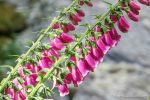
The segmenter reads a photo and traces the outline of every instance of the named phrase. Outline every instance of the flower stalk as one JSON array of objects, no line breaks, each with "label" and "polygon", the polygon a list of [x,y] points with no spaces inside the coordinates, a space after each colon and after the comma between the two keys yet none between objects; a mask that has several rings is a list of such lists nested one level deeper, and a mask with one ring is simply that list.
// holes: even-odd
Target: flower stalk
[{"label": "flower stalk", "polygon": [[[63,56],[57,61],[56,62],[53,66],[46,74],[43,79],[44,80],[39,81],[39,82],[28,96],[27,98],[28,98],[27,100],[31,100],[29,99],[31,97],[34,96],[34,95],[46,80],[50,78],[53,72],[57,67],[58,66],[63,62],[65,62],[63,61],[68,59],[68,57],[64,55],[65,56]],[[114,8],[120,4],[120,2],[119,2],[113,6],[112,9],[111,9],[102,15],[94,24],[91,28],[86,30],[87,31],[83,33],[79,39],[77,43],[70,48],[70,51],[74,50],[75,47],[79,45],[77,44],[80,44],[85,37],[86,37],[88,33],[92,32],[93,28],[100,22],[103,20],[105,19],[103,18],[106,18]]]}]

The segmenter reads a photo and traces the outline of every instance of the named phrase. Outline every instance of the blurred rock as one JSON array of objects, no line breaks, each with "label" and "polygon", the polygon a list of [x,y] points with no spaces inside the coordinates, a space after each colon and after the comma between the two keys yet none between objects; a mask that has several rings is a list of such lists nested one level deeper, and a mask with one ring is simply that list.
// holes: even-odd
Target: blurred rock
[{"label": "blurred rock", "polygon": [[146,100],[146,97],[149,96],[150,91],[150,87],[149,85],[150,81],[149,76],[150,78],[150,69],[140,66],[136,64],[118,63],[119,64],[113,63],[109,63],[111,64],[105,63],[101,63],[97,68],[93,74],[92,72],[91,78],[87,79],[86,82],[84,82],[80,88],[78,88],[77,92],[75,95],[73,100]]}]

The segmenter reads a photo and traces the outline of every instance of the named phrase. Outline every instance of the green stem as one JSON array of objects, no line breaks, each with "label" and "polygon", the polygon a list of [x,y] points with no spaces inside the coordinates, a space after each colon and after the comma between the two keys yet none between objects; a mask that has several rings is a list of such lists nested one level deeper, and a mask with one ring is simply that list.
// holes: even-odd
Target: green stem
[{"label": "green stem", "polygon": [[[58,17],[54,18],[54,20],[52,22],[45,30],[40,36],[37,40],[26,53],[25,53],[21,59],[20,58],[17,64],[7,77],[8,78],[6,78],[3,80],[2,81],[0,84],[0,92],[2,92],[5,87],[6,86],[8,82],[15,73],[15,71],[16,73],[18,69],[26,59],[27,57],[31,52],[32,51],[37,47],[40,42],[45,36],[50,29],[51,29],[53,24],[55,21],[60,19],[63,15],[61,13]],[[69,9],[73,7],[71,6],[74,6],[78,1],[79,0],[74,0],[65,10],[65,12],[69,10],[71,10]]]},{"label": "green stem", "polygon": [[[31,100],[29,98],[33,96],[34,96],[34,95],[46,80],[50,77],[51,77],[51,76],[53,72],[57,67],[58,66],[65,60],[67,59],[65,58],[69,58],[65,56],[65,55],[61,57],[53,66],[46,74],[43,79],[44,80],[39,81],[38,83],[32,91],[27,97],[27,100]],[[82,41],[89,32],[91,32],[94,27],[107,16],[110,14],[111,10],[108,11],[102,15],[99,19],[91,28],[92,29],[89,29],[81,35],[81,36],[76,44],[72,46],[70,50],[74,50],[74,49],[78,44],[82,42]],[[119,2],[115,5],[114,4],[113,10],[119,3]]]}]

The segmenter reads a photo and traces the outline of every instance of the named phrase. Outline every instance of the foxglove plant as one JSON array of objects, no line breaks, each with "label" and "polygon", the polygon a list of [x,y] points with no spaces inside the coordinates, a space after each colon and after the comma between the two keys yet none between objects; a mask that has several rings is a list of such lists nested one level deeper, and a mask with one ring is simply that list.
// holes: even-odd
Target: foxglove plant
[{"label": "foxglove plant", "polygon": [[[140,8],[139,4],[132,0],[120,0],[105,13],[101,15],[96,15],[96,20],[97,20],[93,26],[85,25],[87,29],[84,33],[79,35],[75,34],[74,35],[70,34],[70,31],[74,31],[79,24],[82,20],[85,15],[84,11],[81,10],[81,6],[86,5],[90,7],[94,6],[91,0],[74,0],[71,5],[62,12],[61,12],[59,16],[54,19],[47,29],[41,31],[41,35],[38,39],[27,52],[27,53],[22,55],[18,60],[18,63],[14,69],[10,73],[7,78],[2,81],[0,86],[0,90],[2,94],[6,95],[12,100],[30,100],[37,99],[41,100],[43,95],[43,94],[48,96],[52,94],[53,89],[56,87],[60,93],[60,96],[64,96],[69,94],[68,84],[72,84],[76,87],[81,84],[88,75],[95,70],[99,62],[103,61],[104,57],[111,49],[117,45],[121,38],[121,37],[114,26],[118,26],[119,30],[124,33],[128,32],[130,28],[130,24],[126,19],[123,12],[125,11],[130,19],[138,23],[139,17],[139,12]],[[50,40],[50,44],[44,44],[40,41],[47,36]],[[149,0],[139,0],[140,3],[147,5],[149,5]],[[53,84],[51,88],[43,84],[49,81]],[[6,99],[6,96],[2,97]]]}]

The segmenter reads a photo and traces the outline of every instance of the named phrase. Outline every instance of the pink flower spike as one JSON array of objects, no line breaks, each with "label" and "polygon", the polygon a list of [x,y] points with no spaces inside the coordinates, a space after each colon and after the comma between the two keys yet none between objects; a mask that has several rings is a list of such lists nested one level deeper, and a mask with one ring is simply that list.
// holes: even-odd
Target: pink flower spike
[{"label": "pink flower spike", "polygon": [[136,22],[140,21],[139,20],[139,15],[137,15],[131,11],[128,12],[128,17],[132,20]]},{"label": "pink flower spike", "polygon": [[108,32],[104,34],[103,41],[104,39],[105,44],[111,47],[114,47],[117,43],[117,41],[112,39],[110,35],[109,30]]},{"label": "pink flower spike", "polygon": [[88,72],[89,72],[86,64],[84,60],[83,59],[79,59],[81,60],[77,61],[77,66],[79,70],[83,77],[87,76]]},{"label": "pink flower spike", "polygon": [[110,48],[110,46],[108,46],[102,41],[102,37],[100,37],[96,43],[99,48],[99,49],[103,51],[103,54],[106,54]]},{"label": "pink flower spike", "polygon": [[140,10],[141,9],[139,5],[132,0],[130,0],[129,5],[132,9],[136,10]]},{"label": "pink flower spike", "polygon": [[99,62],[95,60],[90,53],[89,54],[85,56],[85,61],[86,61],[88,65],[88,69],[93,72],[96,67],[98,63]]},{"label": "pink flower spike", "polygon": [[75,28],[72,24],[68,23],[67,26],[67,27],[69,30],[70,31],[74,31],[75,29]]},{"label": "pink flower spike", "polygon": [[72,40],[74,40],[72,36],[68,34],[63,32],[64,33],[61,33],[60,37],[61,41],[65,43],[70,43],[74,41]]},{"label": "pink flower spike", "polygon": [[62,84],[58,84],[57,86],[59,93],[60,91],[60,96],[63,96],[61,97],[68,95],[69,94],[69,90],[66,84],[60,85]]},{"label": "pink flower spike", "polygon": [[64,47],[62,41],[58,38],[57,37],[55,38],[50,41],[51,43],[52,48],[56,50],[60,50]]}]

